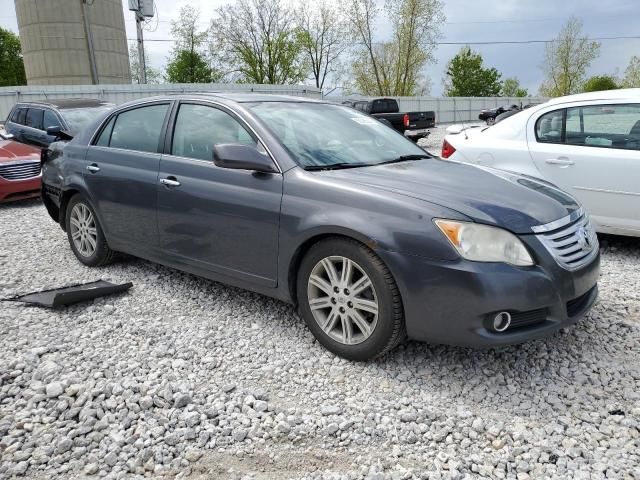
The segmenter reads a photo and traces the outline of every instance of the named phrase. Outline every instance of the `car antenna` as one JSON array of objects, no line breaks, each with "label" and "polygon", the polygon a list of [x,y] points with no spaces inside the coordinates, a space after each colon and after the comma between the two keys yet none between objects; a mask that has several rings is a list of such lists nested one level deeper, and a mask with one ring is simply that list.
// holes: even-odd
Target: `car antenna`
[{"label": "car antenna", "polygon": [[[465,140],[468,140],[468,136],[466,132],[466,128],[464,120],[463,120],[461,124],[462,126],[462,132],[463,134],[464,132]],[[455,117],[456,113],[454,109],[454,111],[454,119],[455,121]]]}]

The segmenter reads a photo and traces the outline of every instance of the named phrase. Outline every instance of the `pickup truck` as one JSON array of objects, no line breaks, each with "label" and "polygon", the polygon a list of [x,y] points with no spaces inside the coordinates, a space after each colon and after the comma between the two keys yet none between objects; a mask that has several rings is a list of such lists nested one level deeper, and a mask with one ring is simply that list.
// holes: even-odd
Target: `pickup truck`
[{"label": "pickup truck", "polygon": [[344,103],[358,110],[371,115],[377,119],[391,125],[391,127],[414,141],[427,137],[431,132],[427,129],[435,127],[435,112],[431,111],[417,112],[400,112],[398,104],[396,100],[391,98],[376,98],[378,99],[348,101]]}]

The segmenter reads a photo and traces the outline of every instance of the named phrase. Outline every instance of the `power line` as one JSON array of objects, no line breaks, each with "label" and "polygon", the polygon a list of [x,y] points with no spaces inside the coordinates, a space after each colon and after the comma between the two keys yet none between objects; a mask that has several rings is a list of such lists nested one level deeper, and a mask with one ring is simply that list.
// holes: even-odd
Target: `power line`
[{"label": "power line", "polygon": [[[550,40],[533,40],[511,41],[490,41],[468,42],[435,42],[436,45],[487,45],[510,44],[529,44],[552,43],[557,41],[555,38]],[[617,40],[640,39],[640,36],[615,36],[611,37],[585,37],[580,40],[600,40],[602,41]]]},{"label": "power line", "polygon": [[[449,42],[444,41],[442,42],[435,42],[434,45],[498,45],[502,44],[506,45],[517,44],[529,44],[552,43],[556,41],[556,39],[542,40],[535,39],[533,40],[525,40],[517,41],[519,40],[507,41],[483,41]],[[598,37],[585,37],[584,40],[595,40],[604,41],[621,40],[640,39],[640,35],[636,36],[620,36]],[[147,39],[144,41],[153,42],[175,42],[177,39]],[[128,38],[127,41],[136,41],[138,40]]]}]

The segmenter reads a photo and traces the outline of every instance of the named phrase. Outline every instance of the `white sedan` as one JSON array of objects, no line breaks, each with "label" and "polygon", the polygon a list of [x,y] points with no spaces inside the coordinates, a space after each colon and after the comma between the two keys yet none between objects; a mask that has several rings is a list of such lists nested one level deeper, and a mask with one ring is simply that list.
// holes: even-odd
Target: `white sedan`
[{"label": "white sedan", "polygon": [[560,97],[522,111],[490,127],[465,128],[459,125],[449,127],[442,148],[442,158],[520,173],[543,179],[554,184],[578,198],[589,212],[598,232],[635,236],[640,236],[640,89],[622,89]]}]

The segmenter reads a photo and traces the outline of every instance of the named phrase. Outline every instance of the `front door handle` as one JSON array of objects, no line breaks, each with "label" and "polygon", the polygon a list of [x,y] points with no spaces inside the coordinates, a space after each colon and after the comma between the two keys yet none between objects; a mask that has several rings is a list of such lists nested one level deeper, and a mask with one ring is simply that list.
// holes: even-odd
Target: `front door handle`
[{"label": "front door handle", "polygon": [[174,177],[168,177],[160,180],[160,183],[168,187],[178,187],[182,184]]},{"label": "front door handle", "polygon": [[547,158],[546,163],[552,165],[557,165],[567,167],[575,164],[574,163],[574,162],[570,160],[566,157],[558,157],[560,158],[556,158],[548,159]]},{"label": "front door handle", "polygon": [[97,164],[91,164],[86,167],[87,170],[92,173],[96,173],[100,171],[100,169]]}]

